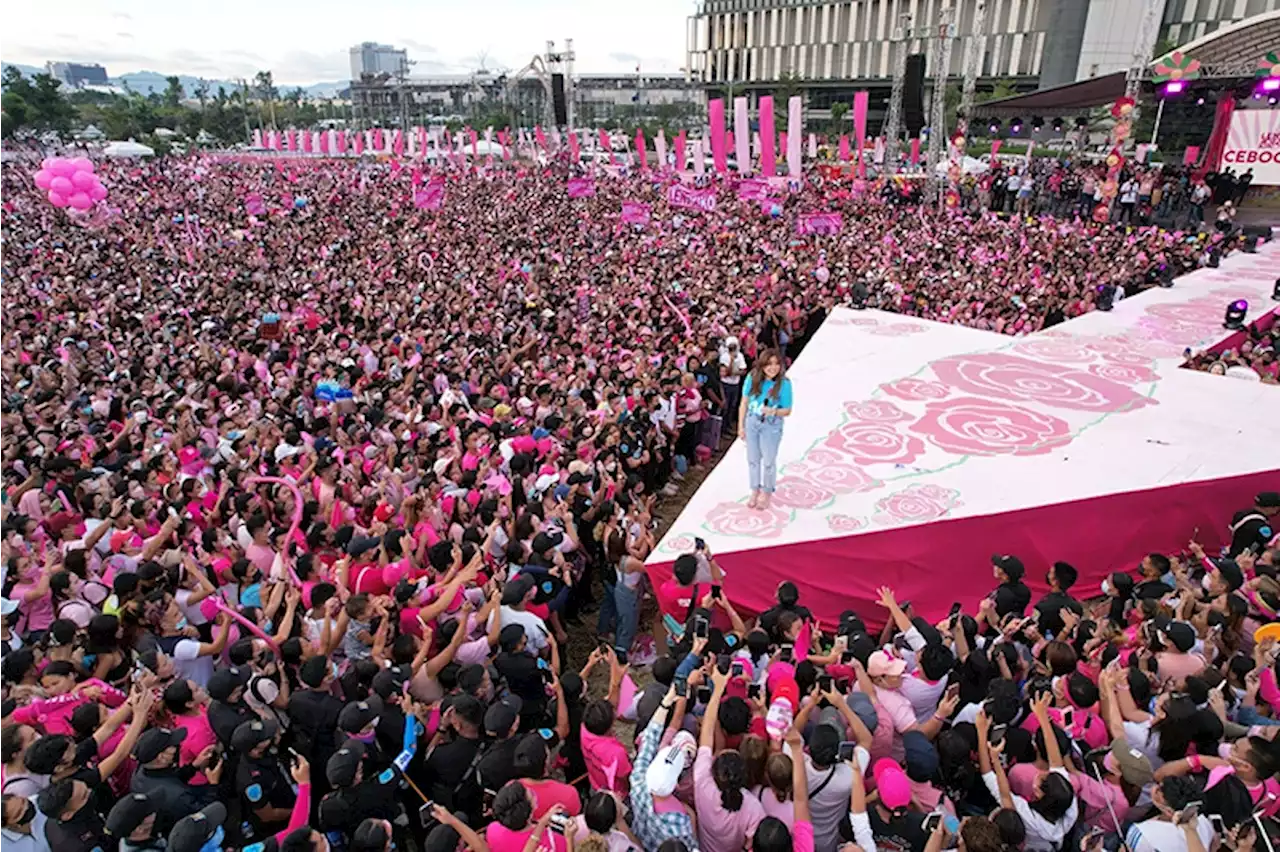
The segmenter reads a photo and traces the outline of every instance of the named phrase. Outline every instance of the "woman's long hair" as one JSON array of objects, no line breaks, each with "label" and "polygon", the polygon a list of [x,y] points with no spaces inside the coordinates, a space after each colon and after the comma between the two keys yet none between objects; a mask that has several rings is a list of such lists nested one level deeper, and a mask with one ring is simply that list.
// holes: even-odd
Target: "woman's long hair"
[{"label": "woman's long hair", "polygon": [[760,353],[753,364],[750,374],[752,390],[758,392],[763,388],[765,382],[769,380],[765,374],[765,366],[772,360],[776,360],[779,366],[779,372],[769,393],[769,401],[775,403],[779,400],[782,387],[785,377],[785,363],[780,351],[775,348],[769,348]]}]

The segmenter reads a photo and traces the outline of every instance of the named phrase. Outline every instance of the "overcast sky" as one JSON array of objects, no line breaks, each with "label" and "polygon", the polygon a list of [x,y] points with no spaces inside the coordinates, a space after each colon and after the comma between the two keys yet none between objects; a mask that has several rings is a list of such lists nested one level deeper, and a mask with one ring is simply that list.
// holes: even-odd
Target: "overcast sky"
[{"label": "overcast sky", "polygon": [[269,69],[278,84],[305,84],[349,78],[349,47],[365,40],[405,47],[417,74],[462,72],[479,67],[482,54],[487,68],[518,70],[551,39],[575,39],[576,70],[586,72],[634,71],[638,61],[644,70],[675,72],[684,64],[686,19],[695,6],[693,0],[646,0],[636,3],[613,0],[376,0],[372,2],[323,0],[225,0],[192,3],[151,0],[58,0],[54,3],[7,0],[0,38],[0,59],[32,65],[61,60],[102,63],[112,76],[140,70],[230,79]]}]

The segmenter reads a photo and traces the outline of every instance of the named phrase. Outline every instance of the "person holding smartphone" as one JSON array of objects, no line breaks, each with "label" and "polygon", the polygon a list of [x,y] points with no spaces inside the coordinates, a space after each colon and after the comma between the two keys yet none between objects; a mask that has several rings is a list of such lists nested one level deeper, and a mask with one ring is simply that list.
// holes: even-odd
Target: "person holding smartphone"
[{"label": "person holding smartphone", "polygon": [[782,437],[784,421],[792,412],[792,384],[786,376],[781,353],[776,349],[766,349],[757,359],[755,364],[743,383],[743,404],[739,411],[738,433],[746,438],[751,497],[748,506],[753,509],[768,509],[776,486],[777,456]]}]

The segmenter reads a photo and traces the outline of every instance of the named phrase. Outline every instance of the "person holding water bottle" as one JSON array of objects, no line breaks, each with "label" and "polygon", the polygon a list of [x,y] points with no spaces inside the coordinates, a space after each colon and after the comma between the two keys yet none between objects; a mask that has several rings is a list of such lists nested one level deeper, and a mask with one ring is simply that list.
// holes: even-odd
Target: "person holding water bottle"
[{"label": "person holding water bottle", "polygon": [[776,485],[776,459],[782,436],[784,419],[792,413],[792,388],[790,380],[785,377],[781,355],[778,349],[770,348],[761,353],[745,380],[742,395],[744,403],[739,410],[738,431],[746,439],[751,496],[748,506],[753,509],[764,509],[769,507]]}]

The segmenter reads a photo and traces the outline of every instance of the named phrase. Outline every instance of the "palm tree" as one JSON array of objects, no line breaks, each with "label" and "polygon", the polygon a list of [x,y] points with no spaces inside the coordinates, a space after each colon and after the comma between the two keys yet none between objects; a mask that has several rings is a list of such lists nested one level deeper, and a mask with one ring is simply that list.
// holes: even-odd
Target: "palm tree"
[{"label": "palm tree", "polygon": [[832,133],[836,136],[838,136],[844,131],[843,122],[849,111],[849,105],[841,101],[833,102],[830,108],[831,118],[831,125]]},{"label": "palm tree", "polygon": [[275,102],[278,97],[278,91],[274,85],[272,71],[259,71],[255,76],[254,88],[260,100],[267,104],[272,128],[276,130],[276,123]]}]

